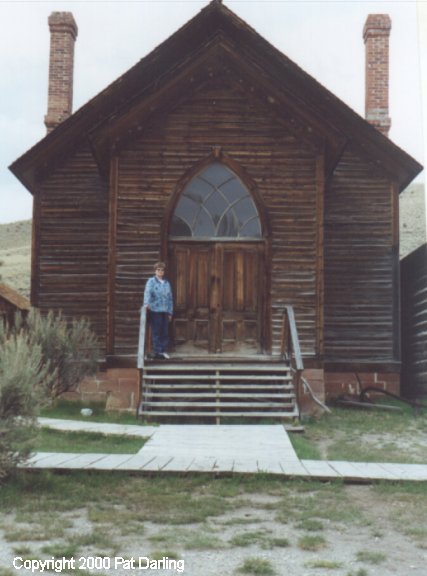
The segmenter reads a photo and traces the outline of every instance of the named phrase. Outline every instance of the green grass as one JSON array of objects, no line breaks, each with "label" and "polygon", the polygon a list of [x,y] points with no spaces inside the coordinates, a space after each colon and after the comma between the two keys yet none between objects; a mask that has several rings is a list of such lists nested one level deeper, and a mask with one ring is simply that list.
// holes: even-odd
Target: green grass
[{"label": "green grass", "polygon": [[318,568],[330,570],[338,569],[342,567],[342,563],[338,562],[331,561],[325,560],[314,560],[305,563],[305,566],[309,568]]},{"label": "green grass", "polygon": [[110,508],[110,521],[117,525],[128,522],[126,515],[121,519],[124,510],[138,515],[139,521],[149,520],[153,522],[174,525],[203,522],[208,518],[220,515],[239,506],[239,499],[230,500],[215,495],[215,490],[210,490],[209,481],[203,476],[186,476],[158,477],[154,481],[148,477],[133,476],[126,473],[105,474],[89,473],[82,470],[65,475],[50,473],[20,473],[0,490],[0,509],[4,512],[59,512],[72,511],[78,508],[103,506],[107,501]]},{"label": "green grass", "polygon": [[114,556],[118,551],[117,545],[111,533],[113,526],[109,527],[111,528],[101,530],[97,527],[89,532],[71,536],[69,539],[70,544],[75,546],[79,549],[89,547],[93,547],[105,550],[111,550],[111,555]]},{"label": "green grass", "polygon": [[208,531],[193,530],[188,532],[183,544],[185,549],[190,550],[216,550],[220,549],[225,548],[225,544],[218,536]]},{"label": "green grass", "polygon": [[79,545],[75,543],[70,543],[66,543],[58,544],[49,544],[42,547],[41,550],[44,554],[60,558],[60,557],[69,558],[75,557],[78,553],[79,549]]},{"label": "green grass", "polygon": [[290,433],[289,436],[293,447],[295,451],[300,459],[315,460],[321,460],[321,455],[319,450],[316,446],[305,434],[297,433]]},{"label": "green grass", "polygon": [[225,546],[224,542],[215,534],[214,530],[210,530],[207,526],[203,526],[196,529],[179,528],[169,529],[163,529],[156,533],[151,535],[147,538],[152,544],[166,546],[179,546],[191,550],[211,550],[220,549]]},{"label": "green grass", "polygon": [[297,527],[309,531],[321,530],[325,520],[336,525],[342,522],[359,526],[366,525],[367,520],[360,507],[353,503],[341,480],[323,484],[310,481],[302,481],[293,483],[294,489],[284,496],[276,506],[276,520],[285,524],[292,523]]},{"label": "green grass", "polygon": [[[128,537],[132,535],[140,536],[145,533],[144,521],[146,520],[146,516],[141,512],[124,507],[117,506],[114,511],[114,525],[115,529],[121,536]],[[89,505],[87,512],[88,520],[102,530],[102,527],[111,525],[111,508],[108,502],[99,504],[99,503],[93,506]]]},{"label": "green grass", "polygon": [[273,537],[268,539],[266,545],[263,546],[263,548],[285,548],[291,546],[291,545],[290,541],[286,538],[277,537]]},{"label": "green grass", "polygon": [[[4,535],[12,549],[22,549],[29,554],[46,554],[54,557],[84,555],[113,556],[121,552],[129,541],[146,542],[148,556],[151,549],[185,551],[223,551],[228,554],[240,547],[240,554],[247,548],[249,558],[239,568],[239,574],[275,574],[272,564],[259,564],[264,551],[291,546],[306,550],[307,561],[317,562],[309,568],[333,571],[335,567],[323,549],[334,545],[332,534],[350,530],[362,530],[369,525],[369,533],[393,527],[393,533],[418,545],[426,533],[419,528],[427,525],[427,491],[422,483],[387,483],[355,488],[339,482],[318,483],[313,481],[291,480],[255,476],[217,478],[207,475],[169,475],[143,476],[117,472],[106,474],[84,471],[77,471],[65,474],[20,470],[16,477],[3,484],[0,491],[0,521],[8,529]],[[365,568],[371,569],[384,559],[373,545],[372,550],[360,551],[358,555],[360,570],[353,569],[354,574],[363,574]],[[230,518],[243,519],[249,512],[263,521],[253,526],[243,526],[235,532],[228,529]],[[276,512],[262,510],[263,501],[276,504]],[[87,527],[82,533],[80,519],[85,519]],[[287,522],[287,527],[278,525],[276,521]],[[356,551],[350,555],[356,560]]]},{"label": "green grass", "polygon": [[141,531],[145,521],[172,526],[203,522],[247,507],[252,495],[272,493],[277,497],[276,515],[282,521],[295,523],[310,519],[327,519],[339,522],[358,521],[363,516],[362,512],[356,513],[342,483],[321,483],[297,481],[284,481],[280,479],[253,476],[242,478],[235,477],[218,479],[203,475],[177,475],[159,476],[154,479],[118,472],[108,475],[85,471],[74,471],[67,474],[57,474],[50,472],[35,473],[22,471],[0,489],[0,509],[5,513],[12,512],[21,519],[33,517],[41,522],[51,514],[62,518],[64,512],[69,512],[86,507],[89,520],[100,527],[114,523],[116,529],[122,531],[132,524],[134,531]]},{"label": "green grass", "polygon": [[326,539],[322,536],[318,535],[305,535],[300,537],[298,541],[298,547],[303,550],[310,551],[318,551],[326,547],[327,547],[327,543]]},{"label": "green grass", "polygon": [[66,529],[72,527],[68,520],[61,519],[60,515],[53,514],[49,515],[48,514],[36,513],[30,517],[28,521],[16,514],[14,525],[4,531],[4,540],[11,542],[19,542],[40,541],[49,540],[55,537],[60,537],[64,534]]},{"label": "green grass", "polygon": [[399,482],[380,482],[373,485],[374,491],[379,495],[388,496],[394,498],[399,494],[399,499],[402,500],[416,498],[422,500],[427,497],[427,490],[424,482],[418,482],[403,481]]},{"label": "green grass", "polygon": [[55,528],[47,529],[38,529],[34,526],[24,527],[20,527],[18,526],[11,529],[6,530],[4,534],[4,539],[8,542],[19,542],[40,541],[49,540],[55,537],[60,537],[64,533],[62,529],[56,530]]},{"label": "green grass", "polygon": [[21,545],[23,546],[19,546],[13,547],[13,552],[17,555],[24,556],[28,556],[32,554],[33,554],[33,552],[31,548],[27,545]]},{"label": "green grass", "polygon": [[[312,459],[347,460],[369,462],[424,463],[427,459],[427,444],[424,440],[427,429],[427,412],[424,411],[415,417],[410,407],[396,401],[387,400],[387,404],[395,404],[404,409],[396,412],[357,410],[339,407],[333,407],[331,414],[326,414],[318,418],[307,418],[304,422],[305,434],[290,434],[291,441],[299,457],[303,459]],[[404,437],[411,445],[411,452],[405,450],[399,441]],[[323,454],[320,454],[320,445],[323,445]],[[393,435],[390,439],[390,431]]]},{"label": "green grass", "polygon": [[78,453],[135,454],[141,449],[146,440],[140,437],[110,435],[106,435],[101,433],[85,432],[69,432],[59,431],[47,428],[40,428],[33,450],[37,452],[53,452]]},{"label": "green grass", "polygon": [[[120,510],[132,509],[135,518],[141,522],[146,515],[145,507],[161,512],[172,505],[194,508],[194,504],[203,505],[207,502],[213,505],[223,499],[227,504],[220,509],[237,510],[247,504],[246,498],[260,494],[272,494],[278,498],[275,508],[279,512],[289,515],[290,520],[300,521],[309,519],[336,518],[346,522],[357,515],[360,505],[352,502],[351,492],[344,483],[337,481],[325,483],[301,480],[287,480],[254,476],[214,478],[208,475],[177,475],[159,476],[155,478],[135,476],[127,473],[102,474],[86,471],[73,471],[66,475],[44,472],[19,471],[16,476],[3,485],[0,491],[0,509],[4,512],[15,512],[25,522],[37,511],[52,522],[52,509],[57,519],[62,521],[61,511],[67,509],[71,511],[79,506],[89,506],[98,517],[97,521],[101,522],[120,517]],[[427,502],[427,492],[423,483],[410,482],[396,483],[378,483],[368,487],[375,499],[388,508],[393,501],[396,507],[398,501],[405,508],[414,507],[424,514]],[[38,517],[36,522],[44,522],[43,518]],[[51,506],[44,506],[50,502]]]},{"label": "green grass", "polygon": [[[40,417],[60,419],[68,419],[95,422],[101,422],[134,425],[146,425],[143,421],[137,419],[134,412],[105,411],[105,403],[88,402],[72,401],[58,400],[54,405],[41,409]],[[80,413],[82,408],[91,408],[93,413],[90,417],[84,416]]]},{"label": "green grass", "polygon": [[427,527],[412,527],[408,529],[405,529],[404,533],[410,538],[414,540],[421,548],[427,549]]},{"label": "green grass", "polygon": [[313,518],[303,518],[296,526],[296,528],[310,532],[319,531],[323,530],[324,528],[323,522],[317,519]]},{"label": "green grass", "polygon": [[[305,433],[291,433],[290,438],[299,459],[309,459],[348,460],[351,454],[351,461],[379,462],[424,463],[427,459],[427,444],[421,434],[427,434],[427,412],[423,411],[415,418],[410,407],[393,400],[385,400],[387,404],[395,404],[404,409],[398,412],[385,412],[349,409],[340,407],[334,407],[331,414],[326,414],[318,418],[308,418],[304,421]],[[134,413],[106,412],[103,404],[62,401],[57,401],[54,406],[43,409],[41,416],[53,418],[71,419],[85,421],[114,423],[142,426],[146,423],[137,420]],[[411,444],[411,453],[406,452],[397,440],[406,437]],[[80,412],[83,407],[90,407],[93,411],[93,416],[83,417]],[[395,438],[390,439],[390,430]]]},{"label": "green grass", "polygon": [[155,560],[163,560],[161,559],[168,557],[166,558],[177,560],[181,559],[181,556],[176,552],[172,550],[161,551],[157,550],[150,553],[150,559]]},{"label": "green grass", "polygon": [[386,555],[380,552],[371,551],[367,551],[363,550],[358,552],[356,556],[357,561],[370,564],[377,565],[383,563],[387,559]]},{"label": "green grass", "polygon": [[225,548],[226,544],[215,531],[211,525],[202,525],[196,529],[180,528],[172,530],[168,529],[161,531],[148,537],[148,539],[152,544],[167,546],[176,546],[178,545],[187,550],[217,550]]},{"label": "green grass", "polygon": [[422,533],[427,533],[427,492],[425,482],[409,482],[385,483],[375,484],[372,488],[376,498],[380,499],[384,504],[384,508],[387,512],[388,519],[392,524],[395,530],[404,536],[409,537],[418,546],[425,547],[425,539],[422,538]]},{"label": "green grass", "polygon": [[268,537],[268,535],[265,530],[260,530],[258,531],[246,531],[235,535],[231,538],[230,542],[231,546],[244,547],[256,544],[261,544],[265,542]]},{"label": "green grass", "polygon": [[237,574],[253,575],[258,576],[274,576],[276,573],[270,561],[262,558],[252,557],[246,559],[239,567],[236,571]]},{"label": "green grass", "polygon": [[247,517],[241,518],[237,517],[239,518],[232,518],[228,519],[223,522],[222,523],[223,526],[234,526],[251,525],[255,523],[259,523],[263,520],[260,518]]}]

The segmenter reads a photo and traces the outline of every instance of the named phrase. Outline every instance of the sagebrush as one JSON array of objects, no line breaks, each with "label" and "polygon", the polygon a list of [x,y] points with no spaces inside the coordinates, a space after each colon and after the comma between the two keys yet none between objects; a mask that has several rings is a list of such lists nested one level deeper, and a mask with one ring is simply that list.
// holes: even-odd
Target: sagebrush
[{"label": "sagebrush", "polygon": [[49,379],[55,377],[49,364],[44,363],[40,346],[33,345],[29,342],[28,335],[22,332],[5,337],[4,330],[1,328],[0,359],[0,480],[9,474],[20,463],[26,460],[30,454],[37,425],[38,408],[46,394],[46,385]]},{"label": "sagebrush", "polygon": [[68,321],[60,314],[50,313],[43,315],[33,308],[25,318],[18,314],[12,326],[0,321],[0,480],[6,476],[30,455],[32,447],[32,440],[36,437],[37,417],[41,406],[53,400],[65,392],[73,390],[85,376],[92,374],[97,371],[98,349],[97,340],[86,319]]},{"label": "sagebrush", "polygon": [[42,315],[38,310],[33,308],[24,320],[20,315],[16,315],[14,326],[10,328],[9,334],[18,334],[22,332],[26,334],[30,346],[40,346],[43,366],[48,366],[49,378],[46,379],[46,390],[48,395],[52,400],[66,392],[73,390],[84,377],[95,373],[98,365],[99,349],[96,336],[92,330],[89,321],[84,318],[67,320],[61,312],[57,313],[50,311],[46,314]]}]

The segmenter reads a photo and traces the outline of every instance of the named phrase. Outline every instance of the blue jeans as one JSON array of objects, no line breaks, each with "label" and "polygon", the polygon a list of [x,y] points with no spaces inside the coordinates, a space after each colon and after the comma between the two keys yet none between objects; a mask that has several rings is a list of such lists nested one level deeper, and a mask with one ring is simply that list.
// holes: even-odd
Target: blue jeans
[{"label": "blue jeans", "polygon": [[157,312],[149,311],[149,321],[151,326],[152,334],[152,340],[153,350],[154,354],[161,354],[167,351],[168,347],[169,339],[168,334],[169,320],[168,313],[164,312]]}]

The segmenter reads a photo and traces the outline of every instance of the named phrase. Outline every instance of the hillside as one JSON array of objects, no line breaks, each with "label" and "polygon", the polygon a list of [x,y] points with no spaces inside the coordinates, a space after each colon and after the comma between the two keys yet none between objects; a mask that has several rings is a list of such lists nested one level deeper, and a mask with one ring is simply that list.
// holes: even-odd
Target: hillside
[{"label": "hillside", "polygon": [[[30,293],[30,282],[31,270],[30,266],[31,238],[31,220],[5,224],[0,224],[0,263],[4,263],[0,267],[0,278],[5,282],[29,298]],[[401,244],[400,255],[404,257],[426,241],[426,231],[424,197],[424,184],[412,184],[400,195],[400,228]]]},{"label": "hillside", "polygon": [[29,297],[30,293],[31,261],[31,220],[4,224],[0,224],[0,277],[2,281],[8,284],[24,295]]}]

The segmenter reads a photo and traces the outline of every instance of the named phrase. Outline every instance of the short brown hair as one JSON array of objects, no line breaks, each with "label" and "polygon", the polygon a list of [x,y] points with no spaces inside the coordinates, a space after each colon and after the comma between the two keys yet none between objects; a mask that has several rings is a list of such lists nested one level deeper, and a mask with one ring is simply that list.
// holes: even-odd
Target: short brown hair
[{"label": "short brown hair", "polygon": [[161,262],[157,262],[154,266],[155,271],[157,269],[166,269],[166,265],[165,263],[160,261]]}]

